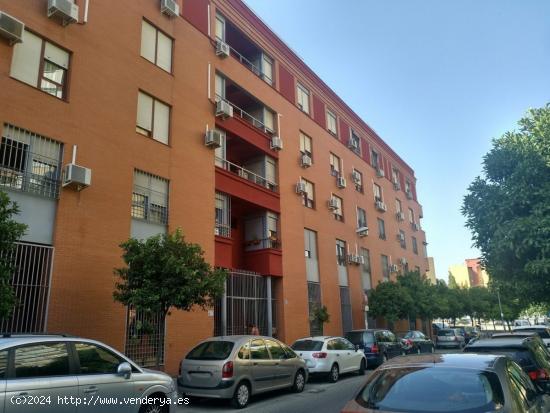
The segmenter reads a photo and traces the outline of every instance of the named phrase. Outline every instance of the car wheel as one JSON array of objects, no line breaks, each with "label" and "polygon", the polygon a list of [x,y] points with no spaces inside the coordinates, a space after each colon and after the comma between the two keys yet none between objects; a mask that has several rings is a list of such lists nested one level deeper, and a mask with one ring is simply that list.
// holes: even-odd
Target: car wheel
[{"label": "car wheel", "polygon": [[299,370],[296,374],[294,380],[293,387],[292,385],[292,390],[296,393],[300,393],[304,390],[305,384],[305,374],[303,370]]},{"label": "car wheel", "polygon": [[358,371],[359,375],[365,375],[367,366],[366,367],[366,363],[365,359],[362,358],[361,360],[360,367]]},{"label": "car wheel", "polygon": [[245,407],[248,405],[250,397],[250,387],[246,382],[242,382],[237,385],[233,397],[231,401],[233,407],[240,409]]},{"label": "car wheel", "polygon": [[333,383],[338,381],[339,377],[339,369],[337,364],[333,364],[330,371],[328,379],[329,379],[329,382]]},{"label": "car wheel", "polygon": [[167,406],[162,406],[157,403],[153,404],[148,404],[142,405],[139,411],[139,413],[163,413],[167,412],[166,407]]}]

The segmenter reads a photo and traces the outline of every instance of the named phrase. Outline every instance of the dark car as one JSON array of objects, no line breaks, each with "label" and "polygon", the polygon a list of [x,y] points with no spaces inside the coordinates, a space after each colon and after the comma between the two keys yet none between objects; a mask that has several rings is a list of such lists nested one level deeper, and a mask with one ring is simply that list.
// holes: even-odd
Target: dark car
[{"label": "dark car", "polygon": [[407,354],[419,353],[431,353],[435,352],[435,346],[432,340],[419,331],[409,331],[403,336],[402,340],[403,348]]},{"label": "dark car", "polygon": [[541,413],[550,411],[550,397],[539,390],[516,363],[506,356],[498,355],[452,354],[427,354],[395,358],[377,369],[367,380],[354,399],[343,408],[342,413],[367,412],[433,413],[437,412],[470,413],[481,413],[497,411],[501,413]]},{"label": "dark car", "polygon": [[367,359],[367,367],[378,366],[393,357],[404,354],[404,352],[400,341],[395,334],[388,330],[382,329],[369,329],[365,330],[356,330],[346,333],[345,337],[351,342],[362,350],[363,350]]},{"label": "dark car", "polygon": [[499,336],[497,335],[492,338],[479,340],[467,346],[463,352],[476,353],[486,353],[507,355],[522,367],[523,369],[534,382],[545,391],[550,393],[550,355],[539,336],[534,335],[526,337],[522,336],[515,337],[508,335]]}]

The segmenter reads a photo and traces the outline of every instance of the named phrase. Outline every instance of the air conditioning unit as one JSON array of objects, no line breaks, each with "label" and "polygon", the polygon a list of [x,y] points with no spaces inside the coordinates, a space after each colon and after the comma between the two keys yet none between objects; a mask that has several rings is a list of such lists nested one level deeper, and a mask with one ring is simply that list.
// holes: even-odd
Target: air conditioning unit
[{"label": "air conditioning unit", "polygon": [[403,212],[397,212],[396,215],[397,220],[400,221],[404,221],[404,219],[405,217]]},{"label": "air conditioning unit", "polygon": [[217,148],[221,146],[222,146],[223,141],[225,134],[226,133],[216,130],[209,130],[206,132],[205,139],[205,145],[212,148]]},{"label": "air conditioning unit", "polygon": [[25,26],[22,22],[11,16],[5,13],[0,11],[0,35],[6,38],[10,41],[10,45],[17,43],[22,42],[22,38]]},{"label": "air conditioning unit", "polygon": [[296,184],[296,189],[295,189],[297,194],[302,194],[306,193],[306,183],[301,181]]},{"label": "air conditioning unit", "polygon": [[369,231],[368,227],[364,226],[365,227],[360,227],[356,229],[356,233],[360,236],[358,237],[364,237],[368,236],[368,231]]},{"label": "air conditioning unit", "polygon": [[91,169],[87,168],[71,163],[66,165],[63,170],[62,185],[64,187],[74,187],[79,191],[91,185],[91,176],[92,172]]},{"label": "air conditioning unit", "polygon": [[350,254],[349,256],[348,254],[348,261],[350,264],[361,265],[359,264],[364,264],[364,258],[363,256]]},{"label": "air conditioning unit", "polygon": [[412,225],[411,226],[414,231],[418,231],[420,228],[419,224],[414,222],[410,224]]},{"label": "air conditioning unit", "polygon": [[412,198],[413,200],[412,192],[409,190],[405,192],[407,199],[411,200]]},{"label": "air conditioning unit", "polygon": [[377,177],[385,177],[385,173],[383,169],[379,168],[378,169],[377,167],[376,172]]},{"label": "air conditioning unit", "polygon": [[407,262],[406,258],[401,258],[399,261],[402,266],[406,266],[408,262]]},{"label": "air conditioning unit", "polygon": [[233,108],[227,101],[223,100],[218,100],[216,103],[216,116],[218,116],[224,118],[233,117]]},{"label": "air conditioning unit", "polygon": [[220,58],[225,58],[230,56],[230,49],[229,45],[221,40],[217,39],[219,40],[216,40],[216,55],[222,57]]},{"label": "air conditioning unit", "polygon": [[361,179],[361,177],[360,173],[356,171],[352,171],[351,176],[353,182],[356,183],[360,183]]},{"label": "air conditioning unit", "polygon": [[273,136],[271,139],[270,146],[271,149],[277,151],[282,150],[283,148],[283,143],[282,138],[281,138],[277,136]]},{"label": "air conditioning unit", "polygon": [[355,151],[359,149],[358,143],[354,140],[350,139],[348,142],[348,148],[349,148]]},{"label": "air conditioning unit", "polygon": [[398,241],[402,241],[401,242],[405,241],[405,235],[400,233],[398,233],[397,236]]},{"label": "air conditioning unit", "polygon": [[395,264],[391,264],[389,268],[390,270],[390,272],[397,272],[398,270],[398,266]]},{"label": "air conditioning unit", "polygon": [[63,26],[73,23],[78,22],[79,11],[79,7],[71,0],[48,0],[48,7],[47,14],[48,18],[56,17],[60,18]]},{"label": "air conditioning unit", "polygon": [[393,184],[394,189],[398,191],[401,190],[401,186],[399,182],[398,181],[394,181]]},{"label": "air conditioning unit", "polygon": [[383,202],[379,200],[378,199],[375,203],[375,206],[377,210],[384,212],[387,210],[386,204]]},{"label": "air conditioning unit", "polygon": [[337,210],[339,206],[338,202],[336,198],[330,198],[328,202],[328,208],[331,210]]},{"label": "air conditioning unit", "polygon": [[161,0],[161,12],[166,15],[170,17],[178,17],[179,15],[179,6],[175,0]]},{"label": "air conditioning unit", "polygon": [[308,155],[304,154],[301,156],[300,163],[303,168],[307,168],[311,166],[312,164],[312,158]]},{"label": "air conditioning unit", "polygon": [[337,187],[342,189],[346,187],[346,181],[344,177],[339,176],[338,178],[337,176]]}]

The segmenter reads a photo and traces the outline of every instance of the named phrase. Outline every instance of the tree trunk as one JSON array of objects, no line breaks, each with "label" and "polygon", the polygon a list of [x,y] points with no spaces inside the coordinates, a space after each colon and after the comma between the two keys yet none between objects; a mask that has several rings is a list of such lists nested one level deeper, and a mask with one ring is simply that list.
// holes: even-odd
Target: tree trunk
[{"label": "tree trunk", "polygon": [[156,369],[160,371],[161,364],[161,360],[162,354],[164,350],[165,338],[165,322],[168,311],[168,309],[167,309],[162,312],[161,320],[160,324],[157,329],[157,334],[161,337],[159,345],[157,345],[156,358]]}]

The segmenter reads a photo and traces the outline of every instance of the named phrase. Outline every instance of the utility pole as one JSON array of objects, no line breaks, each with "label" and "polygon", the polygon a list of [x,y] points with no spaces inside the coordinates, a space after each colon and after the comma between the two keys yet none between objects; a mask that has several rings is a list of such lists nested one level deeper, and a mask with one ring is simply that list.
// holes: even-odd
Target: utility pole
[{"label": "utility pole", "polygon": [[499,306],[501,318],[502,323],[504,331],[505,330],[506,330],[504,322],[503,310],[502,309],[500,297],[499,290],[498,286],[497,288],[497,295]]}]

